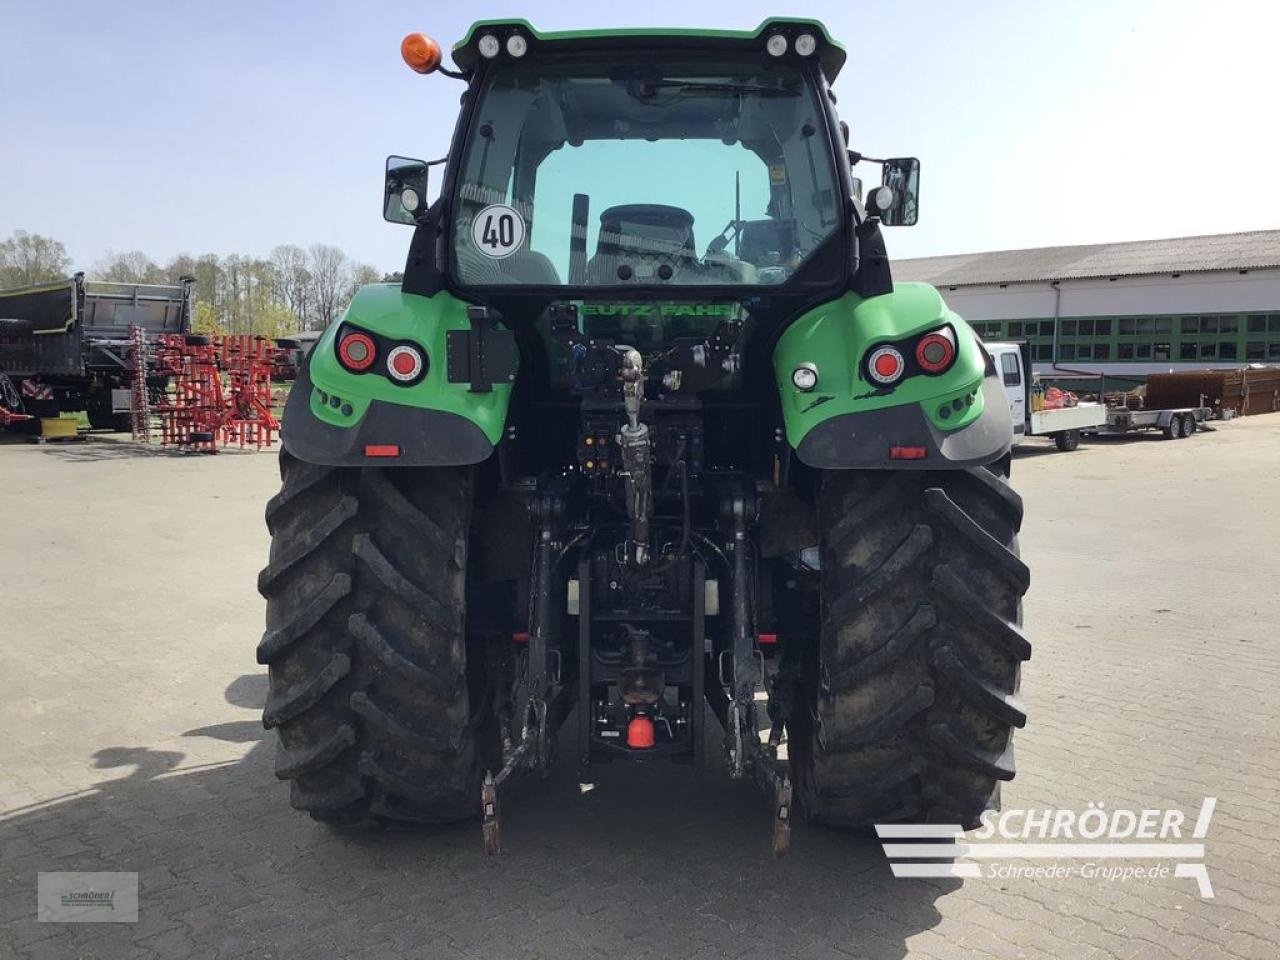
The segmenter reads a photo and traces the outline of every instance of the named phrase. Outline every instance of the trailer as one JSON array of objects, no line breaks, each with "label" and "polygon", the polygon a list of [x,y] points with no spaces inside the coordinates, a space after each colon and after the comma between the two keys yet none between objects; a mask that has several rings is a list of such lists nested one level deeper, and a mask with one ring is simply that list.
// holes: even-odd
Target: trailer
[{"label": "trailer", "polygon": [[[92,427],[125,430],[130,428],[131,397],[135,367],[130,334],[136,326],[147,340],[161,334],[186,334],[190,331],[192,278],[184,277],[175,286],[86,281],[82,272],[66,280],[0,292],[0,376],[9,385],[3,392],[10,402],[16,394],[22,409],[9,408],[11,413],[40,418],[58,417],[62,412],[85,411]],[[147,390],[163,393],[168,378],[161,373],[147,369]]]},{"label": "trailer", "polygon": [[1160,430],[1165,439],[1179,439],[1191,436],[1198,428],[1199,424],[1211,418],[1212,408],[1205,406],[1162,409],[1131,409],[1124,407],[1107,407],[1105,422],[1092,431],[1102,436],[1119,436],[1139,431]]},{"label": "trailer", "polygon": [[1041,407],[1036,400],[1029,347],[1026,342],[1003,342],[984,345],[1000,376],[1009,406],[1013,428],[1013,445],[1020,444],[1027,436],[1042,436],[1052,438],[1060,451],[1076,450],[1083,434],[1096,431],[1106,424],[1106,409],[1099,403],[1080,403],[1059,407]]},{"label": "trailer", "polygon": [[[1068,451],[1076,449],[1082,435],[1119,436],[1141,431],[1159,430],[1165,439],[1180,439],[1194,434],[1201,423],[1212,418],[1213,408],[1204,404],[1189,406],[1150,409],[1100,403],[1082,402],[1057,408],[1037,409],[1034,398],[1029,344],[1015,341],[984,344],[1002,379],[1013,423],[1015,445],[1027,436],[1047,436],[1053,438],[1059,450]],[[1101,396],[1106,397],[1104,380]]]}]

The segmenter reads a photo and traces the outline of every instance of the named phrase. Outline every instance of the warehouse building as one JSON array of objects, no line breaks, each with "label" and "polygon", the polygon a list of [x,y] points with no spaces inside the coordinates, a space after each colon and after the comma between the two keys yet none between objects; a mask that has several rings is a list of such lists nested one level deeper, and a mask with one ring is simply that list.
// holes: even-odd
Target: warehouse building
[{"label": "warehouse building", "polygon": [[1158,240],[975,253],[898,261],[894,267],[894,279],[926,281],[936,286],[953,309],[971,323],[985,340],[1028,340],[1037,372],[1047,378],[1084,374],[1141,378],[1151,373],[1185,369],[1235,368],[1253,363],[1280,364],[1280,229]]}]

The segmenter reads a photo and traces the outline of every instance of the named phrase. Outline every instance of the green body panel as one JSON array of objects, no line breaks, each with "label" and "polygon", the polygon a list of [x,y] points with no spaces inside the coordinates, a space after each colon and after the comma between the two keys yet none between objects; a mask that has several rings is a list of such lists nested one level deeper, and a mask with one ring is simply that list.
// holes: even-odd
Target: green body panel
[{"label": "green body panel", "polygon": [[[821,305],[798,317],[781,336],[772,357],[789,444],[794,448],[818,424],[835,416],[918,404],[931,423],[940,430],[953,431],[969,425],[981,417],[984,405],[981,388],[986,361],[969,326],[948,308],[935,288],[923,283],[899,283],[892,293],[867,299],[851,293]],[[878,344],[903,339],[949,323],[956,330],[957,356],[952,368],[939,376],[911,375],[889,390],[863,377],[862,361],[868,350]],[[792,372],[797,365],[808,362],[818,367],[817,387],[806,393],[793,387]],[[955,400],[961,400],[961,412],[950,409],[946,418],[939,416],[939,409]]]},{"label": "green body panel", "polygon": [[[499,441],[505,424],[512,388],[510,384],[495,384],[489,393],[471,393],[468,383],[448,383],[446,376],[446,334],[452,330],[466,331],[471,328],[466,313],[467,304],[444,291],[430,298],[403,292],[398,284],[370,284],[359,289],[340,322],[331,324],[317,342],[311,354],[309,372],[313,387],[309,408],[316,419],[333,426],[348,428],[359,424],[373,400],[460,415],[476,424],[493,445]],[[422,347],[428,359],[428,373],[419,383],[405,387],[377,373],[352,374],[339,364],[334,343],[343,323],[349,323],[391,339],[412,341]],[[321,401],[320,392],[340,400],[337,408]],[[342,415],[341,406],[348,405],[353,409],[349,416]]]},{"label": "green body panel", "polygon": [[847,52],[843,45],[832,39],[825,25],[816,19],[772,17],[765,20],[753,31],[707,29],[703,28],[620,28],[541,32],[524,19],[491,19],[474,22],[462,39],[453,45],[454,60],[458,63],[458,54],[472,46],[481,30],[519,27],[539,42],[554,43],[589,43],[595,46],[607,47],[610,41],[643,38],[687,38],[695,41],[700,39],[757,42],[769,30],[782,27],[811,29],[819,39],[819,56],[829,81],[833,82],[846,60]]}]

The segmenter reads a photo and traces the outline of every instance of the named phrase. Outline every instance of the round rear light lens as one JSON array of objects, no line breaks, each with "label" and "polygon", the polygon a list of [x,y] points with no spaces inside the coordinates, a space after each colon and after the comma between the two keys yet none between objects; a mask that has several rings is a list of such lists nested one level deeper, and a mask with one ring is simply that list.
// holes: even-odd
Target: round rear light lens
[{"label": "round rear light lens", "polygon": [[422,372],[423,366],[423,357],[420,351],[413,347],[405,345],[395,347],[388,355],[386,363],[387,374],[393,379],[401,383],[406,383],[416,380]]},{"label": "round rear light lens", "polygon": [[905,361],[903,355],[895,347],[887,346],[876,349],[868,358],[867,371],[872,380],[883,385],[895,383],[901,378],[905,369]]},{"label": "round rear light lens", "polygon": [[766,49],[769,54],[774,57],[780,57],[784,55],[788,48],[788,42],[786,37],[781,34],[774,34],[769,37],[766,42]]},{"label": "round rear light lens", "polygon": [[361,333],[350,333],[341,338],[338,345],[338,355],[343,366],[349,370],[356,372],[366,371],[374,362],[376,358],[376,349],[373,341],[368,335]]},{"label": "round rear light lens", "polygon": [[508,54],[515,58],[519,58],[524,56],[528,49],[528,45],[526,40],[521,34],[514,34],[507,39],[506,47]]},{"label": "round rear light lens", "polygon": [[809,56],[813,54],[817,45],[815,37],[811,34],[805,33],[799,35],[795,41],[795,49],[796,53],[802,56]]},{"label": "round rear light lens", "polygon": [[925,372],[933,374],[940,373],[947,369],[955,358],[955,346],[951,339],[941,333],[929,333],[918,342],[915,353],[917,363]]},{"label": "round rear light lens", "polygon": [[478,52],[486,59],[491,59],[497,56],[502,48],[499,39],[495,36],[491,34],[485,34],[480,37],[477,43]]}]

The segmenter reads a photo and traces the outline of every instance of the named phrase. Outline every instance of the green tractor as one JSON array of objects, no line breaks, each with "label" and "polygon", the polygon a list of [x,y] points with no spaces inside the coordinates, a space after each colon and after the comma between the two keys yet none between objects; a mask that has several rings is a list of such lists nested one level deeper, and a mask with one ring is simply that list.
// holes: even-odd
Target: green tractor
[{"label": "green tractor", "polygon": [[[1017,551],[1023,504],[1008,483],[1011,422],[998,373],[980,340],[929,285],[893,282],[880,228],[916,222],[920,163],[914,159],[871,160],[852,149],[831,88],[847,55],[817,21],[772,18],[752,32],[645,29],[542,34],[523,21],[480,22],[452,49],[456,71],[442,68],[437,44],[417,33],[401,46],[409,66],[466,82],[449,153],[439,160],[388,159],[383,216],[414,228],[402,283],[366,285],[317,342],[289,398],[283,426],[282,488],[266,509],[273,544],[259,585],[269,604],[258,660],[271,668],[264,724],[278,731],[277,775],[291,783],[292,805],[325,822],[409,821],[435,824],[478,817],[490,851],[498,847],[498,794],[515,773],[547,771],[559,733],[572,717],[579,766],[608,761],[703,763],[712,717],[722,728],[729,775],[758,780],[773,801],[774,850],[786,851],[793,812],[841,828],[912,819],[973,826],[1014,774],[1012,731],[1026,722],[1017,687],[1030,647],[1019,626],[1029,574]],[[879,163],[883,183],[863,193],[853,166]],[[438,199],[428,201],[430,168],[439,167]]]}]

